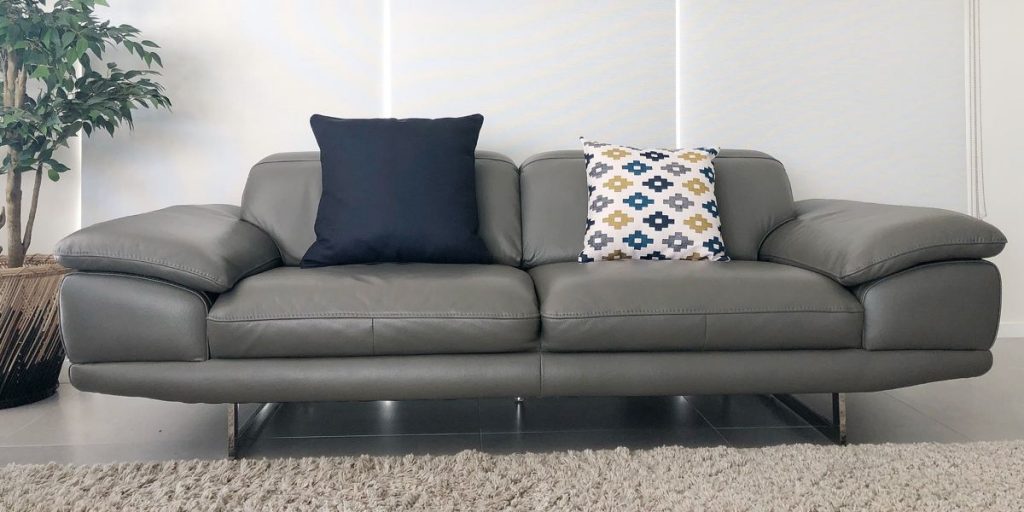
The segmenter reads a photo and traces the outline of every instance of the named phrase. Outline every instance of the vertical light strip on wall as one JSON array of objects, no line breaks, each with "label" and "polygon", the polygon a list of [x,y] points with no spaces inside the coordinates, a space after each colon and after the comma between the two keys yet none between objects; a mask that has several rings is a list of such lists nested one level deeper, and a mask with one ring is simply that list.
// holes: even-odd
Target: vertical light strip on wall
[{"label": "vertical light strip on wall", "polygon": [[674,4],[674,23],[675,47],[674,62],[675,76],[674,81],[675,91],[675,148],[681,148],[682,144],[681,139],[682,135],[681,104],[681,92],[680,88],[681,72],[681,65],[680,61],[681,51],[681,36],[680,32],[681,20],[681,4],[682,0],[676,0]]},{"label": "vertical light strip on wall", "polygon": [[973,217],[984,218],[987,214],[984,179],[983,158],[981,87],[981,68],[980,0],[967,0],[965,7],[965,73],[967,133],[968,203],[968,211]]},{"label": "vertical light strip on wall", "polygon": [[[83,130],[79,129],[76,135],[72,140],[73,141],[71,146],[74,153],[75,161],[71,169],[78,172],[77,194],[76,203],[73,208],[73,228],[77,230],[82,228],[83,198],[83,183],[85,179],[84,172],[84,147]],[[83,66],[77,62],[74,65],[76,79],[82,76],[84,72]]]},{"label": "vertical light strip on wall", "polygon": [[382,117],[392,117],[392,63],[391,30],[392,21],[391,18],[391,0],[383,0],[382,4],[381,51],[381,73],[382,83],[381,88],[382,106],[381,104]]}]

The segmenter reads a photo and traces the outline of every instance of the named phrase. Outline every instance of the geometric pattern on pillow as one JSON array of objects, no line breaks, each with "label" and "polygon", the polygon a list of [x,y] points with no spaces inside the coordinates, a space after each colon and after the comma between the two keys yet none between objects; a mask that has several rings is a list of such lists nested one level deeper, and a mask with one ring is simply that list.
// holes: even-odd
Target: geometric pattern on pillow
[{"label": "geometric pattern on pillow", "polygon": [[583,248],[578,258],[581,263],[632,259],[651,260],[699,260],[728,261],[721,233],[718,207],[714,192],[715,176],[713,160],[718,154],[718,148],[666,149],[643,149],[580,139],[584,147],[589,195],[587,228]]}]

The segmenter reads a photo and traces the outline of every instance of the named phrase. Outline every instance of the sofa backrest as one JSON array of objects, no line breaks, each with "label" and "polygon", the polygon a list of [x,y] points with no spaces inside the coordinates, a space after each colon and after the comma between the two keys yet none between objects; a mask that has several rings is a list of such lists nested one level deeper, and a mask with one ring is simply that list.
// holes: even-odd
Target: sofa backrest
[{"label": "sofa backrest", "polygon": [[[321,192],[321,172],[319,152],[276,153],[263,159],[251,169],[242,198],[242,218],[266,231],[278,245],[285,265],[297,265],[308,248],[315,241],[314,224]],[[521,222],[518,169],[510,159],[495,152],[477,151],[476,158],[477,193],[481,236],[498,264],[519,266],[522,254]]]},{"label": "sofa backrest", "polygon": [[[584,159],[582,150],[566,150],[542,153],[529,158],[520,165],[520,176],[523,218],[523,267],[531,267],[548,263],[575,261],[582,248],[586,225],[588,193]],[[725,149],[714,160],[716,181],[715,190],[722,222],[722,232],[728,255],[737,260],[756,260],[761,243],[771,230],[793,217],[794,209],[791,187],[783,165],[771,156],[757,151]]]}]

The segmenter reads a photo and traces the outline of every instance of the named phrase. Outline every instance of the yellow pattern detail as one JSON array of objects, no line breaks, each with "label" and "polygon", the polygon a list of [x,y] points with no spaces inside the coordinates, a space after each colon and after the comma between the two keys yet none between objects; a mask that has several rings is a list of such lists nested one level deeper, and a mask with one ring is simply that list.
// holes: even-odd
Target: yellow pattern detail
[{"label": "yellow pattern detail", "polygon": [[620,229],[635,220],[621,210],[616,210],[602,220],[616,229]]},{"label": "yellow pattern detail", "polygon": [[613,148],[603,152],[602,154],[616,161],[629,155],[630,153],[621,148]]},{"label": "yellow pattern detail", "polygon": [[616,250],[602,257],[602,260],[607,261],[613,261],[627,259],[629,256],[621,250],[616,249]]},{"label": "yellow pattern detail", "polygon": [[696,195],[701,195],[709,191],[710,189],[701,179],[697,178],[693,178],[685,183],[684,186],[689,190]]},{"label": "yellow pattern detail", "polygon": [[625,189],[633,185],[633,182],[621,176],[614,176],[614,177],[605,182],[603,186],[616,192],[620,192]]},{"label": "yellow pattern detail", "polygon": [[684,223],[692,229],[699,234],[711,228],[711,223],[704,217],[700,214],[695,214],[684,221]]},{"label": "yellow pattern detail", "polygon": [[707,159],[707,155],[699,152],[691,151],[687,151],[681,155],[681,158],[689,162],[693,163],[697,163]]}]

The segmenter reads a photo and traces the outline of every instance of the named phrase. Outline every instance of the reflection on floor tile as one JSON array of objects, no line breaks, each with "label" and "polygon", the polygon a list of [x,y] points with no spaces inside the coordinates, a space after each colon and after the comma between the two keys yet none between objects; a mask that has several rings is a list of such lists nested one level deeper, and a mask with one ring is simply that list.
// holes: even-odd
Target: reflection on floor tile
[{"label": "reflection on floor tile", "polygon": [[1021,431],[1024,424],[1024,393],[1020,389],[1024,379],[1024,357],[1013,358],[1015,351],[996,350],[993,368],[989,373],[977,378],[941,382],[888,391],[889,395],[910,407],[972,439],[985,440],[1017,439],[1022,437]]},{"label": "reflection on floor tile", "polygon": [[203,439],[192,441],[155,441],[144,443],[80,444],[64,445],[10,446],[0,448],[0,465],[11,463],[30,464],[41,464],[50,462],[84,464],[90,464],[143,461],[157,461],[191,459],[223,459],[226,455],[226,441],[223,437],[215,440]]},{"label": "reflection on floor tile", "polygon": [[687,396],[686,400],[696,408],[705,419],[716,427],[797,427],[808,426],[807,422],[787,407],[773,397],[766,395],[711,395],[707,396]]},{"label": "reflection on floor tile", "polygon": [[241,452],[244,458],[272,458],[295,457],[373,455],[439,454],[452,454],[467,450],[480,450],[480,438],[478,434],[462,434],[440,435],[418,435],[331,437],[282,438],[260,438]]},{"label": "reflection on floor tile", "polygon": [[[63,445],[113,444],[183,441],[194,442],[223,439],[227,420],[226,407],[221,405],[187,404],[82,392],[69,385],[60,386],[57,395],[42,401],[24,406],[25,411],[35,411],[32,421],[22,428],[0,438],[0,446]],[[4,423],[8,412],[19,413],[22,408],[2,411]]]},{"label": "reflection on floor tile", "polygon": [[624,429],[686,429],[706,424],[695,409],[682,397],[555,397],[527,399],[519,406],[506,399],[494,399],[480,400],[480,430],[485,433],[607,430]]},{"label": "reflection on floor tile", "polygon": [[58,400],[57,395],[36,403],[2,410],[0,410],[0,445],[2,445],[5,437],[10,435],[22,429],[36,419],[42,414],[42,410],[48,402]]},{"label": "reflection on floor tile", "polygon": [[[847,395],[847,416],[848,438],[851,443],[871,443],[944,442],[964,442],[970,440],[966,436],[910,407],[886,393],[858,393]],[[1024,428],[1020,428],[1020,434],[1024,434]]]},{"label": "reflection on floor tile", "polygon": [[825,445],[832,444],[831,440],[813,427],[780,427],[776,428],[728,428],[720,429],[719,432],[732,447],[762,447],[786,444],[816,444]]},{"label": "reflection on floor tile", "polygon": [[[480,431],[478,417],[478,404],[476,400],[419,400],[415,401],[337,402],[315,402],[282,404],[261,433],[262,437],[295,437],[380,435],[476,433]],[[506,400],[509,409],[515,409],[512,400]]]},{"label": "reflection on floor tile", "polygon": [[634,449],[652,448],[666,445],[695,447],[718,446],[725,444],[724,439],[710,426],[705,425],[679,430],[618,430],[571,432],[534,432],[482,434],[482,446],[484,451],[495,453],[530,452],[545,452],[571,450],[627,448]]}]

